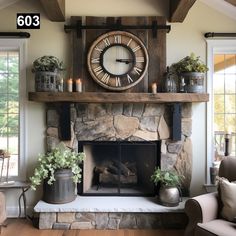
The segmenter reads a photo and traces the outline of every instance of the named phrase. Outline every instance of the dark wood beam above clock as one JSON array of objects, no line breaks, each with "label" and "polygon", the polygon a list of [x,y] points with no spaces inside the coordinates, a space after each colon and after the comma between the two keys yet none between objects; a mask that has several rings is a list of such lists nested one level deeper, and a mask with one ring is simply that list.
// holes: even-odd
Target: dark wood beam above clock
[{"label": "dark wood beam above clock", "polygon": [[170,17],[169,21],[172,22],[183,22],[188,13],[190,9],[196,1],[197,0],[170,0]]},{"label": "dark wood beam above clock", "polygon": [[236,6],[236,0],[224,0],[227,2],[233,5],[234,6]]},{"label": "dark wood beam above clock", "polygon": [[60,22],[64,22],[65,20],[65,0],[40,0],[43,7],[48,17],[51,21]]}]

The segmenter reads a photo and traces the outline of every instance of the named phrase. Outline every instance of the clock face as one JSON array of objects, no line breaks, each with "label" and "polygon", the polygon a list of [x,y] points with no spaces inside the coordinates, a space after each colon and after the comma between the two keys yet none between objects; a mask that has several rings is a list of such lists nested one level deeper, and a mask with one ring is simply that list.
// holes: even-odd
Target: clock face
[{"label": "clock face", "polygon": [[94,80],[103,87],[111,90],[115,90],[119,91],[127,89],[135,85],[141,81],[145,74],[147,70],[148,64],[148,55],[147,50],[145,46],[141,40],[136,36],[128,32],[122,31],[113,31],[102,35],[95,40],[91,46],[89,50],[87,60],[89,72]]}]

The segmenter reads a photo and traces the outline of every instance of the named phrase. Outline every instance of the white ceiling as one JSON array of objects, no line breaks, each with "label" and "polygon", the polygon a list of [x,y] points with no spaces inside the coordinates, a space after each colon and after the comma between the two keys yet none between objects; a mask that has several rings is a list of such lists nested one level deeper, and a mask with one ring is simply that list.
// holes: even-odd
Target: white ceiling
[{"label": "white ceiling", "polygon": [[211,7],[217,11],[221,12],[223,14],[235,20],[236,20],[236,7],[229,3],[223,0],[199,0],[202,2]]}]

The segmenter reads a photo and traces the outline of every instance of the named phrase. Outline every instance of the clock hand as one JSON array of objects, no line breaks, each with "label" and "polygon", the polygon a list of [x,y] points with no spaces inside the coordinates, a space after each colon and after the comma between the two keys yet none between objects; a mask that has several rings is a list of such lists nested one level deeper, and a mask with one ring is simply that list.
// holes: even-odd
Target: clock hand
[{"label": "clock hand", "polygon": [[116,59],[116,62],[122,62],[126,64],[132,63],[135,62],[131,59]]}]

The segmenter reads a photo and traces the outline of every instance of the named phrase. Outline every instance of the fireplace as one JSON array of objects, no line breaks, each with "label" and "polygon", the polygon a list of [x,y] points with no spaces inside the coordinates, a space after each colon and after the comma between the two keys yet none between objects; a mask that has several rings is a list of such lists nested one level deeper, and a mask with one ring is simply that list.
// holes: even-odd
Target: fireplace
[{"label": "fireplace", "polygon": [[160,141],[93,141],[81,142],[80,140],[78,147],[79,151],[85,152],[86,158],[83,164],[82,181],[78,186],[78,194],[90,196],[155,196],[155,187],[151,181],[150,183],[150,177],[153,172],[155,167],[160,166]]}]

